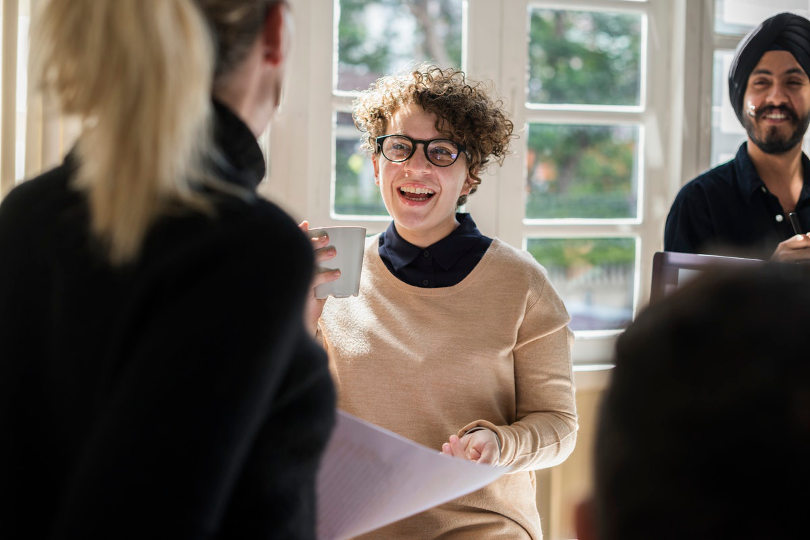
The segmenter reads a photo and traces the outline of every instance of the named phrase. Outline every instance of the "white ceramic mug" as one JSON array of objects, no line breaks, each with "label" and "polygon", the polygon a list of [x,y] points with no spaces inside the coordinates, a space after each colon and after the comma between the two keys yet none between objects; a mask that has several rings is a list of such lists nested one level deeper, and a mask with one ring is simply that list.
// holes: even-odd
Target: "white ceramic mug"
[{"label": "white ceramic mug", "polygon": [[325,233],[329,238],[329,246],[334,246],[336,253],[335,257],[326,261],[321,265],[323,270],[340,269],[341,275],[337,280],[319,285],[314,289],[316,298],[323,299],[330,295],[339,298],[358,295],[365,243],[366,231],[365,227],[351,226],[333,226],[309,229],[309,235],[313,238]]}]

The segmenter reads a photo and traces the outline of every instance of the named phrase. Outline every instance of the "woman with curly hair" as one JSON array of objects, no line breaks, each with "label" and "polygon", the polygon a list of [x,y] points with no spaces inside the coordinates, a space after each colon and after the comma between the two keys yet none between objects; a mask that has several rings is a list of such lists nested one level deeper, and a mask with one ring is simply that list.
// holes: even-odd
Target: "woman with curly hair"
[{"label": "woman with curly hair", "polygon": [[[359,297],[326,300],[316,327],[329,356],[341,409],[446,454],[482,463],[511,467],[511,472],[483,489],[375,531],[367,538],[542,538],[533,470],[560,464],[574,449],[577,427],[570,352],[571,338],[566,310],[542,268],[529,254],[480,233],[470,215],[457,211],[481,181],[481,173],[490,161],[503,162],[514,130],[499,101],[493,100],[484,84],[469,82],[462,71],[425,65],[406,75],[382,77],[355,101],[354,120],[371,155],[377,185],[393,222],[384,232],[367,241]],[[321,262],[330,256],[322,240],[314,240]]]}]

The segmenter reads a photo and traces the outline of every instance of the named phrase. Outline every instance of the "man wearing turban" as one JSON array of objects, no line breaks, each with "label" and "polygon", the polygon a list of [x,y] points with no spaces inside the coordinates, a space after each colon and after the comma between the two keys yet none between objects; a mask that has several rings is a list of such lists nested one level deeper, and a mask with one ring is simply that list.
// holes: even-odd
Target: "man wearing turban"
[{"label": "man wearing turban", "polygon": [[765,258],[782,261],[810,260],[810,213],[810,159],[802,152],[801,144],[810,119],[810,20],[792,13],[780,13],[766,20],[748,34],[738,46],[728,76],[730,99],[736,114],[747,133],[747,141],[741,145],[734,159],[702,174],[685,185],[675,199],[666,222],[664,250],[671,251]]}]

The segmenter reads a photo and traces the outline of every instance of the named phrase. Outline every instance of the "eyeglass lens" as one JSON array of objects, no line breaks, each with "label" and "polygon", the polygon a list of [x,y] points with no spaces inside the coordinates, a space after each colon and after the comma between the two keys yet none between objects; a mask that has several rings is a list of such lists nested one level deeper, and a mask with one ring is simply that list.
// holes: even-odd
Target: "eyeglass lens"
[{"label": "eyeglass lens", "polygon": [[[459,154],[459,147],[455,142],[445,139],[436,139],[429,141],[417,141],[422,143],[427,142],[425,153],[428,160],[435,165],[442,167],[452,165],[456,160]],[[395,162],[400,162],[405,161],[413,155],[416,142],[405,136],[388,136],[382,140],[381,148],[384,157],[389,160]]]}]

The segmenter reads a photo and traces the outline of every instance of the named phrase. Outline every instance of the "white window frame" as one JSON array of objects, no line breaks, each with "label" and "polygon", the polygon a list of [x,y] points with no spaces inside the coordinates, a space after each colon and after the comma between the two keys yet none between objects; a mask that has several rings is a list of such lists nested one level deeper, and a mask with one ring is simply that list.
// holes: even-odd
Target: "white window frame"
[{"label": "white window frame", "polygon": [[[484,176],[482,184],[466,205],[484,234],[497,237],[518,248],[524,248],[526,236],[561,237],[629,237],[636,238],[635,297],[634,314],[648,302],[653,252],[662,249],[664,223],[671,201],[682,182],[681,148],[684,143],[684,55],[691,26],[687,24],[687,7],[695,0],[663,0],[635,1],[613,0],[466,0],[464,12],[465,27],[462,66],[471,79],[492,81],[511,114],[520,136],[502,167],[492,166]],[[334,169],[333,111],[351,111],[351,95],[332,91],[333,56],[336,28],[331,1],[299,0],[294,3],[297,33],[289,70],[288,91],[269,138],[271,169],[263,190],[299,219],[307,219],[314,225],[355,224],[365,226],[370,234],[383,231],[391,219],[335,216],[330,213],[330,185]],[[528,6],[640,12],[646,15],[647,49],[643,52],[644,72],[642,105],[635,107],[593,107],[525,106]],[[525,125],[528,120],[556,123],[631,123],[640,125],[640,166],[638,218],[611,220],[520,220],[514,208],[525,208]],[[617,331],[577,332],[574,348],[574,363],[584,369],[610,362]]]},{"label": "white window frame", "polygon": [[[514,218],[513,208],[523,208],[525,147],[519,139],[502,167],[492,166],[468,206],[483,232],[522,248],[526,236],[535,234],[547,237],[630,236],[638,237],[634,311],[647,304],[653,253],[662,248],[663,227],[668,209],[679,187],[711,165],[712,84],[713,55],[716,49],[734,49],[740,37],[714,33],[714,0],[467,0],[464,8],[463,66],[471,78],[493,81],[519,127],[530,117],[545,122],[611,122],[616,119],[641,122],[643,133],[643,180],[638,220],[527,222]],[[639,10],[647,14],[646,98],[641,109],[609,114],[592,108],[524,107],[527,17],[527,4],[535,6],[613,10]],[[270,154],[268,176],[260,189],[299,219],[307,218],[315,225],[345,224],[347,219],[330,215],[330,187],[333,165],[332,113],[335,107],[349,111],[352,99],[346,95],[332,95],[333,47],[336,39],[331,0],[292,0],[297,29],[287,74],[287,92],[271,132],[261,140]],[[3,29],[2,156],[0,196],[18,182],[17,110],[21,97],[17,89],[17,20],[19,0],[3,1]],[[59,160],[75,135],[40,102],[26,110],[25,174],[26,178]],[[597,364],[609,362],[616,332],[578,333],[574,351],[576,364]],[[382,231],[389,218],[366,218],[349,220],[366,226],[371,234]]]}]

